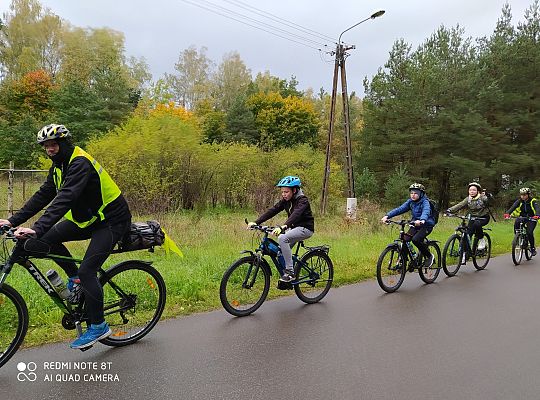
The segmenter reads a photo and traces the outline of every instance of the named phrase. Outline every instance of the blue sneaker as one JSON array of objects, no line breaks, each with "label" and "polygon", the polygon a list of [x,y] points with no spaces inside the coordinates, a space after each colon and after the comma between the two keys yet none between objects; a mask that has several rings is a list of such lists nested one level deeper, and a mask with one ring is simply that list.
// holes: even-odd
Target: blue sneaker
[{"label": "blue sneaker", "polygon": [[75,277],[69,277],[68,280],[67,284],[67,288],[70,292],[70,294],[67,299],[71,304],[78,304],[81,298],[82,292],[82,287],[80,283],[80,280],[78,276],[73,276]]},{"label": "blue sneaker", "polygon": [[103,323],[97,325],[91,324],[87,331],[69,345],[72,349],[81,349],[92,346],[94,344],[98,341],[107,337],[111,335],[112,331],[107,323],[103,321]]},{"label": "blue sneaker", "polygon": [[80,285],[80,280],[78,276],[73,276],[75,277],[69,277],[68,280],[67,285],[67,289],[71,292],[73,292],[76,287]]}]

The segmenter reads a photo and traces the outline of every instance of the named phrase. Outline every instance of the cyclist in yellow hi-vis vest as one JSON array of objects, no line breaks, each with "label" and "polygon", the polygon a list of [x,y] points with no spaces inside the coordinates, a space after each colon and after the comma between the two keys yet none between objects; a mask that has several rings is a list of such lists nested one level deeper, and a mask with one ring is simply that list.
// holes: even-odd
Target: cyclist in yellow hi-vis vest
[{"label": "cyclist in yellow hi-vis vest", "polygon": [[58,265],[68,274],[68,287],[72,292],[72,301],[76,302],[82,288],[85,298],[86,309],[90,322],[89,329],[69,346],[78,349],[85,348],[110,335],[112,331],[104,320],[103,299],[103,290],[97,276],[97,271],[108,257],[116,244],[128,231],[131,223],[131,214],[127,203],[118,187],[105,170],[95,159],[83,150],[71,143],[71,132],[63,125],[51,124],[44,127],[38,132],[37,139],[53,162],[46,180],[40,188],[27,202],[21,210],[7,220],[0,220],[0,225],[19,226],[47,206],[44,213],[31,228],[19,227],[14,234],[19,238],[32,237],[39,239],[26,241],[25,250],[31,252],[43,252],[43,243],[47,244],[51,253],[69,257],[70,253],[63,242],[91,239],[79,270],[73,262],[57,261]]},{"label": "cyclist in yellow hi-vis vest", "polygon": [[514,228],[515,232],[519,228],[521,221],[525,223],[527,230],[527,234],[530,246],[531,256],[536,256],[535,240],[534,235],[534,230],[537,224],[537,221],[540,217],[540,207],[536,198],[532,196],[531,188],[525,187],[520,189],[520,196],[506,212],[504,215],[505,219],[509,219],[511,216],[516,217]]}]

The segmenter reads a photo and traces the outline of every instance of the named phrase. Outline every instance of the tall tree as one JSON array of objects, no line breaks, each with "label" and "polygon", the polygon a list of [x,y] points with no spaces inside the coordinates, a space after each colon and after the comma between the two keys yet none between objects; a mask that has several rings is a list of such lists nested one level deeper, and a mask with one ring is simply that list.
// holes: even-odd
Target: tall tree
[{"label": "tall tree", "polygon": [[258,132],[258,136],[256,141],[259,147],[267,151],[277,148],[288,147],[303,143],[307,144],[314,145],[317,135],[320,123],[312,102],[308,100],[291,96],[284,98],[278,93],[272,92],[266,94],[261,92],[250,97],[246,103],[255,116],[255,121]]},{"label": "tall tree", "polygon": [[227,111],[238,101],[236,99],[245,97],[251,82],[251,73],[237,52],[232,52],[223,56],[223,60],[213,77],[213,98],[215,99],[217,108],[222,110]]},{"label": "tall tree", "polygon": [[175,65],[176,75],[166,75],[174,91],[173,93],[176,101],[187,109],[192,109],[198,101],[208,97],[210,92],[210,84],[209,77],[214,64],[206,55],[207,47],[201,47],[199,51],[193,45],[181,52],[178,61]]},{"label": "tall tree", "polygon": [[47,9],[43,9],[38,0],[12,0],[10,7],[10,12],[4,14],[2,28],[0,32],[0,71],[4,79],[17,79],[31,71],[43,69],[50,75],[54,77],[60,66],[60,57],[61,39],[63,28],[61,19]]}]

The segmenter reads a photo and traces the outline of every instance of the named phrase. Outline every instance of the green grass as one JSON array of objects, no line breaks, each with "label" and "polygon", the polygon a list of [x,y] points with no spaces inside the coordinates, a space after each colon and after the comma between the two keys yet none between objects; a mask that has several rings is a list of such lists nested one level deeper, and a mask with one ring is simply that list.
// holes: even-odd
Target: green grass
[{"label": "green grass", "polygon": [[[221,278],[227,267],[239,257],[241,250],[255,248],[257,241],[252,231],[245,231],[244,216],[254,217],[254,212],[209,214],[201,216],[192,212],[158,217],[168,234],[178,243],[186,258],[165,255],[162,249],[153,254],[145,251],[114,255],[106,262],[109,266],[126,259],[140,259],[153,261],[155,266],[166,280],[168,297],[164,317],[168,318],[221,307],[218,290]],[[307,241],[307,245],[327,244],[331,247],[330,254],[335,266],[334,287],[374,278],[377,258],[384,247],[398,236],[399,228],[380,225],[376,220],[384,214],[372,209],[366,216],[353,224],[338,217],[317,218],[315,236]],[[30,328],[25,341],[26,346],[74,338],[75,332],[63,330],[60,324],[62,313],[44,293],[22,267],[16,265],[6,282],[18,289],[27,303],[30,313]],[[511,247],[513,221],[490,223],[493,246],[493,255],[508,253]],[[458,224],[459,219],[442,218],[430,238],[440,240],[441,251],[446,240]],[[75,257],[83,257],[86,243],[72,243],[70,247]],[[269,298],[292,294],[274,289],[277,278],[274,270]],[[50,267],[62,271],[50,261],[38,260],[37,264],[44,273]],[[280,222],[284,218],[280,218],[275,221]]]}]

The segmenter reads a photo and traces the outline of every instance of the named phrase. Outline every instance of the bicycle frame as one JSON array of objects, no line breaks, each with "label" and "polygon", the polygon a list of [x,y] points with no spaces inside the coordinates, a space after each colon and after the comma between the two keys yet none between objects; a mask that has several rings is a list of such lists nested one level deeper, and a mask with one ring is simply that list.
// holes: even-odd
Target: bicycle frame
[{"label": "bicycle frame", "polygon": [[[460,247],[465,239],[467,247],[466,250],[469,253],[473,251],[472,246],[472,237],[467,233],[468,227],[466,221],[473,221],[477,219],[477,217],[474,217],[469,214],[464,216],[449,214],[449,216],[461,219],[461,223],[455,230],[455,234],[460,237]],[[487,231],[491,230],[490,228],[482,227],[482,231]]]},{"label": "bicycle frame", "polygon": [[[9,253],[5,245],[6,241],[11,240],[16,243],[5,263],[0,268],[0,288],[3,285],[15,264],[21,265],[34,279],[43,290],[62,311],[65,317],[70,318],[80,337],[82,333],[81,323],[88,320],[82,302],[72,305],[69,301],[62,299],[58,293],[41,271],[30,259],[46,259],[54,261],[70,261],[80,265],[83,260],[49,253],[41,256],[37,256],[30,254],[18,254],[22,250],[18,247],[17,240],[13,234],[14,229],[11,229],[5,238],[3,238],[2,246],[5,254]],[[117,303],[104,307],[104,316],[129,308],[130,304],[124,304],[118,309],[112,312],[106,312],[117,306]],[[120,288],[112,282],[109,282],[112,288],[118,292],[124,294]],[[104,277],[108,274],[101,266],[98,271],[100,276]],[[112,254],[120,251],[113,250]],[[3,230],[0,226],[0,234]]]},{"label": "bicycle frame", "polygon": [[412,248],[413,244],[409,240],[405,240],[404,236],[406,235],[405,230],[405,226],[415,227],[415,225],[411,223],[413,221],[402,220],[398,222],[390,220],[388,220],[387,223],[392,223],[400,226],[400,233],[399,238],[394,240],[394,243],[397,244],[400,250],[400,255],[405,262],[405,267],[407,268],[410,263],[416,268],[418,266],[417,262],[418,258],[418,255],[415,257],[412,252]]},{"label": "bicycle frame", "polygon": [[[247,288],[251,288],[255,281],[260,267],[267,268],[271,276],[273,272],[265,258],[266,255],[269,256],[278,272],[281,274],[284,268],[279,261],[278,256],[273,254],[273,251],[270,250],[269,245],[272,241],[269,237],[269,233],[275,228],[264,226],[255,226],[251,229],[255,229],[263,232],[263,237],[258,248],[254,251],[250,250],[245,250],[240,253],[243,254],[251,254],[257,261],[255,264],[255,271],[252,275],[252,266],[249,267],[246,277],[243,283],[243,287]],[[307,264],[303,263],[298,256],[299,251],[301,247],[307,250],[304,254],[306,254],[311,251],[321,250],[328,254],[329,248],[328,246],[321,246],[311,247],[305,246],[304,241],[299,241],[296,245],[292,255],[293,263],[293,267],[295,267],[300,263],[305,268],[309,270],[311,276],[312,271]],[[291,285],[298,285],[304,283],[308,283],[313,281],[313,278],[308,277],[290,282]],[[278,243],[272,242],[276,245]],[[250,281],[248,285],[248,280]]]},{"label": "bicycle frame", "polygon": [[537,220],[529,217],[515,217],[517,218],[515,219],[520,218],[520,224],[518,230],[515,231],[515,233],[527,237],[527,228],[526,224],[529,222],[537,222]]},{"label": "bicycle frame", "polygon": [[527,223],[532,222],[537,222],[537,220],[529,217],[516,217],[516,219],[520,218],[520,223],[519,228],[515,231],[515,235],[516,235],[521,238],[523,238],[523,242],[527,250],[529,246],[528,234],[527,229]]}]

